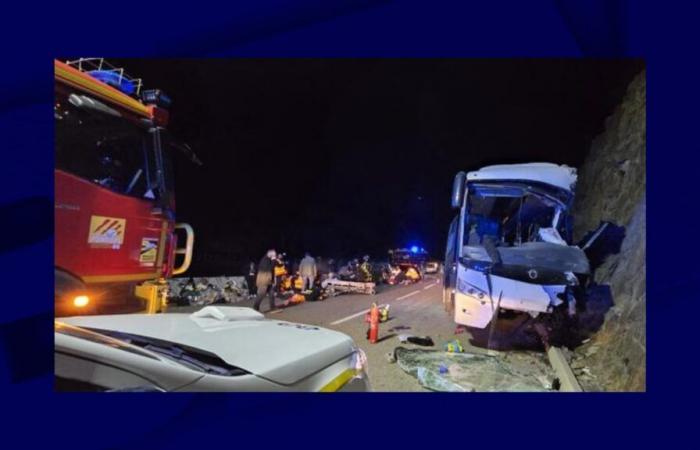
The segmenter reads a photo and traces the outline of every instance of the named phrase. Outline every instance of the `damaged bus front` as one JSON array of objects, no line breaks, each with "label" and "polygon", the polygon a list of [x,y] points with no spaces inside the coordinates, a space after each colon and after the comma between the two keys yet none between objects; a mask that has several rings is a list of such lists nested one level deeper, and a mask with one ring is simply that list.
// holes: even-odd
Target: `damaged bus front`
[{"label": "damaged bus front", "polygon": [[453,311],[455,323],[477,328],[485,328],[500,311],[507,310],[528,313],[534,317],[563,309],[569,315],[575,314],[576,289],[589,273],[589,262],[584,252],[578,247],[571,245],[571,219],[569,215],[577,176],[574,168],[547,163],[522,164],[489,166],[469,173],[460,172],[455,177],[452,196],[452,206],[460,211],[451,224],[448,238],[445,267],[445,294],[443,298],[449,311]]}]

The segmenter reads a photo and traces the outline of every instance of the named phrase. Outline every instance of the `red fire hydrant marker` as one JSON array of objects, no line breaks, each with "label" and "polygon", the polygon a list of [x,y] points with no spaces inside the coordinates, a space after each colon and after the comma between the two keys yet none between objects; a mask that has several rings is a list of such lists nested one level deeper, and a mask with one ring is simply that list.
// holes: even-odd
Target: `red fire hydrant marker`
[{"label": "red fire hydrant marker", "polygon": [[369,313],[369,327],[367,335],[370,343],[377,343],[379,324],[379,309],[376,303],[372,303]]}]

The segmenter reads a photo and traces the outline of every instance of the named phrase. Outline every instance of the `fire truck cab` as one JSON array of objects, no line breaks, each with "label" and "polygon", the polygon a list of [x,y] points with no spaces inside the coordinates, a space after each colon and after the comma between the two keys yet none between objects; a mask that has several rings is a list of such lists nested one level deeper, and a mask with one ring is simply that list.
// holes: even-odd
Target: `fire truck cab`
[{"label": "fire truck cab", "polygon": [[[137,311],[159,312],[163,306],[167,289],[166,278],[184,272],[191,263],[194,234],[189,224],[176,224],[171,151],[180,145],[166,131],[169,100],[161,91],[143,91],[140,80],[129,77],[123,70],[110,65],[100,58],[84,58],[66,62],[55,60],[55,314],[59,316]],[[182,233],[184,245],[178,249],[176,233]],[[176,266],[176,255],[182,255],[183,261]]]}]

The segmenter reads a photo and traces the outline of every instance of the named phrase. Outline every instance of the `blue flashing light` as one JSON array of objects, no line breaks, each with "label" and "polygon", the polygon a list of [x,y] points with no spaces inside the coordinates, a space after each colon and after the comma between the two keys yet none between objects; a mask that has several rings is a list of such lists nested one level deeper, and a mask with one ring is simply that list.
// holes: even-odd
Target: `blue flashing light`
[{"label": "blue flashing light", "polygon": [[419,247],[414,245],[410,249],[412,253],[418,253],[419,249]]},{"label": "blue flashing light", "polygon": [[135,92],[136,88],[133,82],[117,72],[112,70],[93,70],[88,72],[92,77],[119,90],[127,95],[131,95]]}]

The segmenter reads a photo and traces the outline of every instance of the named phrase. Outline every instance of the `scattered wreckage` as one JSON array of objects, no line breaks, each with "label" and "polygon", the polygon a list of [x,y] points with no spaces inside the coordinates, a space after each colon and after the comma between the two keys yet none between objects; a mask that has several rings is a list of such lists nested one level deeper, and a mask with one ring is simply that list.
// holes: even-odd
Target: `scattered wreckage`
[{"label": "scattered wreckage", "polygon": [[218,277],[200,278],[196,280],[190,276],[190,278],[172,279],[168,291],[168,303],[183,306],[189,305],[198,306],[205,306],[213,304],[235,303],[246,297],[248,294],[245,280],[241,277]]},{"label": "scattered wreckage", "polygon": [[[371,263],[366,255],[362,262],[356,259],[352,260],[337,273],[324,273],[317,278],[312,289],[304,290],[302,278],[297,274],[292,276],[286,270],[279,273],[280,281],[277,285],[276,293],[283,301],[283,305],[290,305],[306,301],[316,301],[346,293],[372,295],[377,294],[377,284],[384,283],[391,285],[416,283],[422,279],[422,274],[418,267],[408,262],[395,265],[384,263]],[[172,305],[185,306],[205,306],[215,304],[234,304],[250,296],[244,277],[221,277],[183,278],[169,280],[168,303]]]},{"label": "scattered wreckage", "polygon": [[576,168],[548,163],[530,163],[490,166],[468,173],[461,172],[456,175],[453,186],[452,206],[460,211],[452,222],[449,230],[445,263],[445,289],[443,299],[448,311],[452,311],[457,324],[483,329],[503,310],[528,313],[533,317],[561,311],[570,317],[576,313],[577,296],[590,274],[589,260],[581,247],[572,245],[572,220],[570,214],[577,177]]},{"label": "scattered wreckage", "polygon": [[399,346],[391,353],[391,357],[402,370],[418,379],[420,384],[431,391],[448,392],[548,392],[560,390],[557,375],[547,362],[547,356],[533,352],[511,352],[507,353],[484,352],[478,353],[441,351],[403,347]]}]

